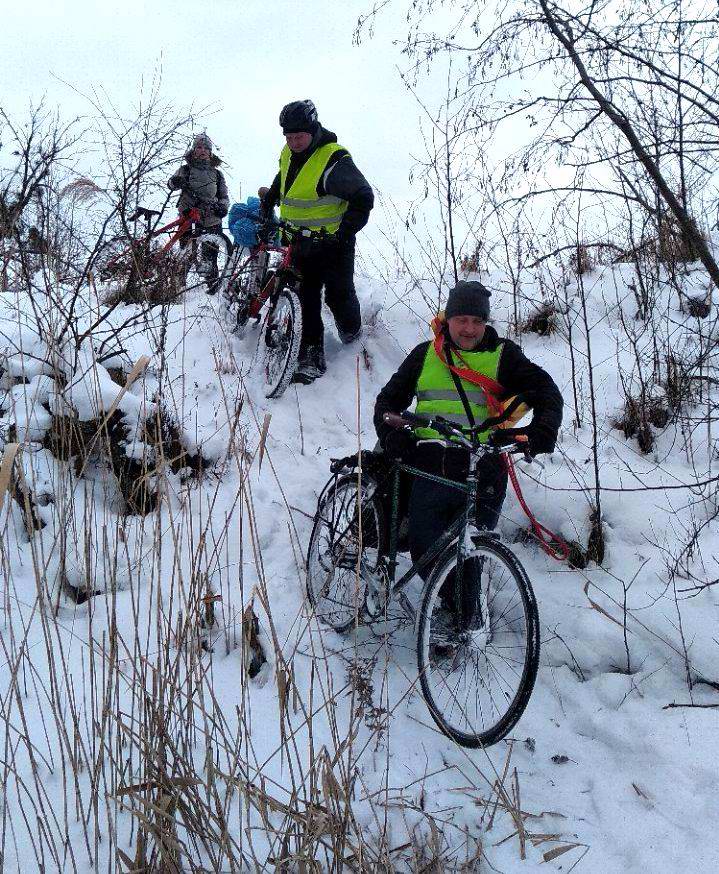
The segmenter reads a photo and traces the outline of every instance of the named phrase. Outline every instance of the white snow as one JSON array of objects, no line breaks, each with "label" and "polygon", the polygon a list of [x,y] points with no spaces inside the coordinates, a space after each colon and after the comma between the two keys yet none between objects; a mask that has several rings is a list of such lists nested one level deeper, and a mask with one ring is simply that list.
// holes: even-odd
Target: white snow
[{"label": "white snow", "polygon": [[[485,859],[475,870],[602,872],[712,872],[719,868],[717,779],[719,774],[718,692],[702,682],[688,690],[686,676],[719,683],[719,586],[699,586],[718,577],[716,486],[688,487],[716,475],[713,436],[697,427],[691,452],[673,424],[660,433],[649,456],[611,424],[621,408],[621,378],[632,379],[636,362],[622,335],[617,313],[634,318],[626,264],[586,276],[607,548],[604,566],[575,571],[515,537],[528,522],[510,492],[499,528],[530,574],[539,604],[542,640],[541,665],[533,698],[510,739],[482,752],[460,749],[435,729],[416,683],[413,629],[363,629],[343,637],[318,626],[307,611],[302,564],[318,494],[329,476],[329,460],[374,445],[373,399],[408,351],[428,334],[429,313],[419,297],[396,297],[379,283],[361,277],[358,287],[368,328],[360,344],[344,348],[330,327],[326,339],[328,374],[311,386],[290,387],[279,401],[266,401],[252,363],[259,330],[251,327],[241,341],[226,333],[219,301],[194,296],[173,308],[166,341],[166,372],[160,379],[156,360],[120,406],[139,427],[125,452],[140,457],[140,428],[155,400],[175,410],[186,448],[215,462],[198,483],[167,471],[160,510],[146,517],[125,516],[112,479],[100,464],[78,477],[44,450],[22,453],[27,480],[53,500],[37,510],[47,526],[29,542],[16,501],[6,500],[1,516],[8,602],[1,631],[8,657],[2,673],[3,697],[11,686],[12,637],[22,637],[37,678],[21,705],[49,806],[69,813],[70,838],[82,871],[89,858],[61,766],[61,729],[44,723],[45,693],[60,656],[73,683],[63,686],[67,712],[79,712],[81,733],[102,683],[87,672],[91,652],[117,659],[122,680],[111,708],[137,721],[133,667],[141,662],[160,668],[163,634],[197,614],[197,592],[216,592],[219,626],[205,635],[214,650],[201,656],[227,737],[238,736],[243,778],[285,803],[311,757],[325,748],[338,780],[347,761],[352,763],[354,825],[370,837],[386,826],[392,848],[432,834],[429,816],[442,827],[437,836],[446,864],[458,864],[480,845]],[[559,451],[520,476],[525,496],[542,523],[586,544],[593,469],[586,348],[576,287],[568,289],[581,389],[575,412],[567,337],[521,337],[525,353],[552,372],[567,402]],[[60,396],[42,372],[14,356],[11,374],[31,380],[9,387],[2,410],[13,413],[20,442],[40,440],[50,411],[73,410],[82,422],[108,412],[120,391],[87,344],[69,370]],[[253,597],[266,647],[278,647],[256,681],[242,684],[241,613]],[[5,841],[4,871],[28,867],[34,826],[16,815],[21,794],[15,777],[6,773],[6,804],[14,835]],[[238,842],[249,841],[263,866],[272,850],[258,811],[244,813],[237,799],[228,807],[228,828]],[[696,340],[692,326],[665,291],[657,329],[686,351]],[[111,800],[112,825],[102,804],[99,832],[115,831],[120,847],[131,848],[131,816]],[[511,755],[504,788],[523,813],[526,858],[522,861],[516,823],[493,789]],[[220,748],[219,734],[187,711],[198,723],[197,768]],[[497,329],[504,333],[510,300],[501,276],[492,277]],[[155,353],[150,331],[126,338],[128,360]],[[71,586],[104,591],[79,607],[61,593],[61,575]],[[31,786],[33,766],[24,746],[13,767]],[[6,725],[19,725],[20,702],[11,695],[2,710]],[[677,556],[692,526],[701,526],[692,556]],[[138,648],[109,654],[113,629]],[[262,466],[256,451],[265,414],[271,415]],[[397,870],[414,870],[409,852],[397,851]],[[350,750],[337,746],[352,723],[357,732]],[[366,678],[364,699],[348,685],[359,673]],[[288,698],[280,686],[287,671],[293,679]],[[683,569],[675,582],[667,571],[677,560]],[[313,700],[312,738],[304,717]],[[126,785],[144,776],[128,766]],[[111,849],[104,843],[98,851],[102,868]],[[87,793],[89,775],[79,776],[80,793]],[[551,850],[572,845],[552,859]]]}]

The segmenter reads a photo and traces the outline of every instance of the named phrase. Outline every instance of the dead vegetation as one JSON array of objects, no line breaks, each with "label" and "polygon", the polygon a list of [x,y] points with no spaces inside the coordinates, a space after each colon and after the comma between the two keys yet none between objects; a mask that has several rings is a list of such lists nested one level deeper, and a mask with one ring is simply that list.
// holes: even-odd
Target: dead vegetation
[{"label": "dead vegetation", "polygon": [[559,327],[560,323],[561,314],[556,304],[551,301],[545,301],[531,310],[523,319],[520,319],[518,326],[518,334],[534,333],[541,337],[549,337],[556,333]]}]

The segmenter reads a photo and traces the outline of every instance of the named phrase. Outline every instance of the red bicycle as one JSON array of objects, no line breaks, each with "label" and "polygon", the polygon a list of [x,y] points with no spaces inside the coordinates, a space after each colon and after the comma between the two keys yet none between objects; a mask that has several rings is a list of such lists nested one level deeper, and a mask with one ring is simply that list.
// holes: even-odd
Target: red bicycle
[{"label": "red bicycle", "polygon": [[[193,207],[184,211],[173,221],[160,227],[155,226],[162,212],[140,206],[128,220],[128,224],[144,221],[146,230],[140,235],[121,234],[107,241],[98,251],[95,258],[95,274],[101,283],[110,283],[119,288],[123,300],[134,302],[170,302],[184,291],[203,286],[213,294],[225,279],[233,244],[224,233],[209,232],[200,225],[202,215],[200,208]],[[165,233],[170,237],[162,244],[158,239]]]},{"label": "red bicycle", "polygon": [[[302,318],[299,296],[302,277],[294,261],[298,248],[319,243],[323,237],[323,233],[295,227],[283,221],[258,221],[258,244],[248,249],[236,250],[225,287],[227,306],[234,332],[241,335],[251,318],[263,326],[258,342],[258,353],[265,384],[265,397],[278,398],[289,385],[296,370],[302,333]],[[286,243],[277,242],[280,231]],[[264,320],[260,314],[267,303]]]}]

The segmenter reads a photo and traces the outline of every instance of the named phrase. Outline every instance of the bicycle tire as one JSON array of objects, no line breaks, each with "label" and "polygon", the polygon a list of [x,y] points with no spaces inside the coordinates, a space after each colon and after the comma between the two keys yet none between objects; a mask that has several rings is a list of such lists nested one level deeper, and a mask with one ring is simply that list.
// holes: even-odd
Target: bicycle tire
[{"label": "bicycle tire", "polygon": [[[308,546],[306,564],[307,581],[306,586],[308,599],[318,620],[342,634],[360,623],[367,594],[367,573],[378,573],[384,551],[385,525],[384,509],[375,491],[375,483],[365,475],[358,480],[357,474],[346,474],[332,481],[320,497]],[[362,510],[357,514],[358,486]],[[362,554],[360,559],[360,529],[362,534]]]},{"label": "bicycle tire", "polygon": [[[422,692],[434,721],[443,732],[464,747],[474,748],[492,745],[503,739],[516,724],[527,706],[537,676],[540,644],[538,608],[529,578],[516,557],[508,548],[492,537],[480,534],[472,537],[473,547],[468,550],[466,561],[479,563],[470,565],[479,576],[479,588],[487,587],[481,602],[485,605],[484,624],[480,630],[462,630],[441,605],[440,589],[457,565],[456,541],[444,550],[423,590],[417,620],[417,661]],[[469,677],[462,675],[461,666],[474,658],[473,667],[476,679],[476,695],[472,690]],[[480,666],[485,672],[480,680]],[[497,661],[490,664],[490,656]]]},{"label": "bicycle tire", "polygon": [[121,234],[107,240],[99,248],[94,257],[94,270],[100,287],[110,286],[115,294],[119,294],[121,300],[127,303],[153,304],[167,296],[162,292],[168,278],[163,263],[156,262],[144,239],[133,239]]},{"label": "bicycle tire", "polygon": [[297,366],[302,332],[302,315],[298,295],[288,286],[283,286],[279,291],[270,309],[262,334],[261,341],[263,345],[262,368],[265,379],[265,398],[275,399],[281,396],[291,381]]},{"label": "bicycle tire", "polygon": [[99,246],[93,257],[93,271],[98,281],[102,283],[110,283],[121,284],[126,282],[133,269],[133,261],[132,240],[123,234],[106,240]]},{"label": "bicycle tire", "polygon": [[[253,300],[260,294],[263,284],[263,280],[267,272],[267,253],[247,258],[246,251],[239,247],[234,249],[233,255],[228,270],[228,275],[222,290],[226,315],[231,327],[232,332],[238,337],[242,337],[250,318],[250,307]],[[264,257],[264,261],[259,260]]]}]

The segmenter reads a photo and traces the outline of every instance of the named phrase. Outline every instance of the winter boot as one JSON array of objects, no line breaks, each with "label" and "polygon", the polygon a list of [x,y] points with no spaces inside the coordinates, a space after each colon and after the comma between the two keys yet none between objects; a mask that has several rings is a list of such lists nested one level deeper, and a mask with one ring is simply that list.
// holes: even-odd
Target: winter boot
[{"label": "winter boot", "polygon": [[323,375],[326,371],[326,365],[324,351],[321,345],[308,346],[304,352],[300,354],[297,368],[293,377],[293,382],[304,384],[308,384]]},{"label": "winter boot", "polygon": [[343,344],[349,344],[361,337],[363,330],[361,324],[355,331],[343,331],[338,329],[340,339]]}]

